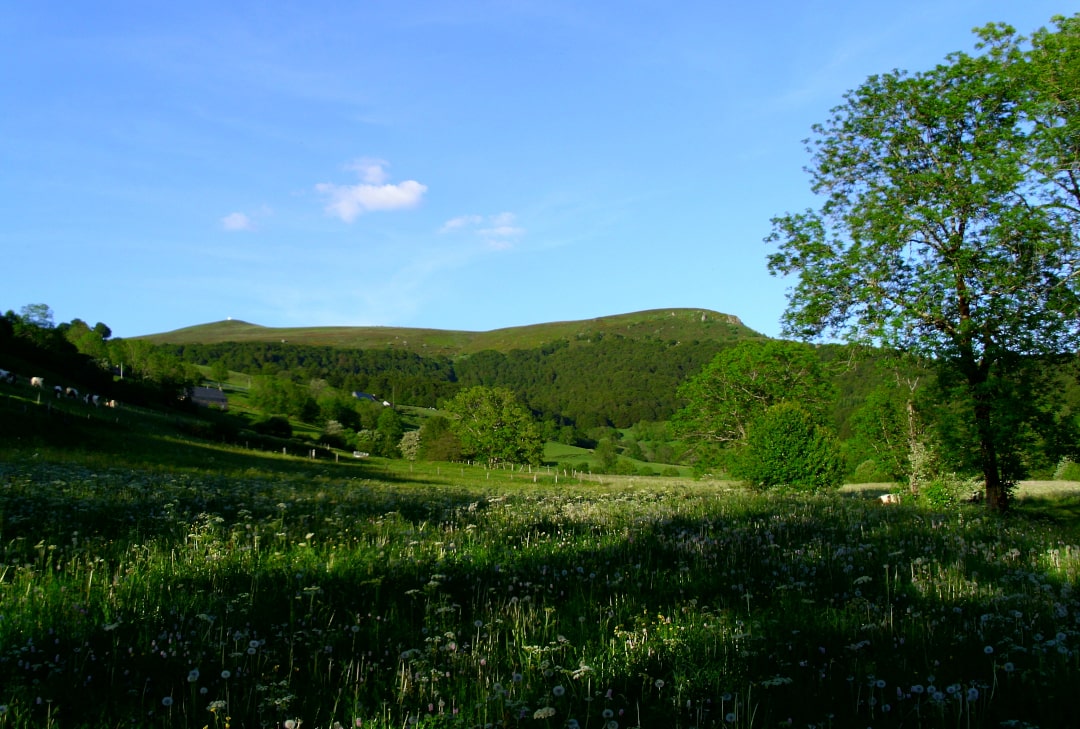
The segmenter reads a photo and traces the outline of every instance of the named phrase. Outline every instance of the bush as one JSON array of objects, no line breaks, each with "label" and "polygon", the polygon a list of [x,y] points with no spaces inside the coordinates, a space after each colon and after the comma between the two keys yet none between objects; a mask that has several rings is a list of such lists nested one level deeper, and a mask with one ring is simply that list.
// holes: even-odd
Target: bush
[{"label": "bush", "polygon": [[292,428],[287,418],[283,416],[273,416],[256,422],[252,424],[252,429],[259,434],[284,438],[288,438],[292,437]]},{"label": "bush", "polygon": [[843,460],[839,446],[834,436],[816,421],[808,411],[796,403],[785,402],[773,406],[750,425],[746,446],[735,455],[732,465],[733,475],[760,488],[788,487],[800,491],[815,491],[839,487],[843,480]]},{"label": "bush", "polygon": [[848,483],[858,484],[892,482],[894,478],[878,465],[877,461],[873,459],[867,459],[858,465],[847,478]]},{"label": "bush", "polygon": [[964,479],[953,473],[939,475],[922,485],[916,497],[917,502],[937,509],[952,508],[969,501],[974,497],[981,493],[980,483],[974,479]]},{"label": "bush", "polygon": [[350,434],[346,428],[339,422],[335,420],[328,420],[319,436],[319,441],[329,447],[340,449],[350,449]]},{"label": "bush", "polygon": [[1076,463],[1067,457],[1063,457],[1059,463],[1053,475],[1053,480],[1074,481],[1080,481],[1080,464]]}]

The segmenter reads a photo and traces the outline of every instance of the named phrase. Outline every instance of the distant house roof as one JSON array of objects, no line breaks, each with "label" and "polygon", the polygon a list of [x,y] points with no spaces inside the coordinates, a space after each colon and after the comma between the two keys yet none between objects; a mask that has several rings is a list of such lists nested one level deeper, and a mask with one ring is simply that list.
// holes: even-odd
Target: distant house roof
[{"label": "distant house roof", "polygon": [[206,407],[212,406],[216,406],[222,409],[227,409],[228,403],[226,395],[221,391],[215,388],[199,386],[192,389],[191,398],[198,405]]}]

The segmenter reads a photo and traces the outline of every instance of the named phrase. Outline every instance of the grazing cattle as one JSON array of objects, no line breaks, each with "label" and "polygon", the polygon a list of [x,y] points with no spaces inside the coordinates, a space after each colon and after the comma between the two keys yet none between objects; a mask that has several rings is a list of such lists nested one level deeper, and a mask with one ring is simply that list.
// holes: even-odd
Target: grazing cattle
[{"label": "grazing cattle", "polygon": [[31,386],[40,388],[44,388],[44,378],[35,376],[31,377],[30,382]]},{"label": "grazing cattle", "polygon": [[114,399],[110,399],[105,403],[107,407],[112,408],[114,409],[118,407],[118,402]]},{"label": "grazing cattle", "polygon": [[66,396],[71,399],[79,399],[79,394],[76,388],[70,387],[66,387],[64,391]]},{"label": "grazing cattle", "polygon": [[900,495],[896,493],[887,493],[879,496],[880,502],[885,505],[894,504],[900,504],[901,502]]},{"label": "grazing cattle", "polygon": [[53,389],[54,393],[57,398],[62,398],[64,391],[62,387],[56,384]]},{"label": "grazing cattle", "polygon": [[95,394],[91,394],[87,393],[83,398],[85,404],[90,405],[97,407],[100,405],[100,397]]},{"label": "grazing cattle", "polygon": [[12,372],[6,370],[0,369],[0,381],[6,382],[9,384],[16,384],[16,375]]}]

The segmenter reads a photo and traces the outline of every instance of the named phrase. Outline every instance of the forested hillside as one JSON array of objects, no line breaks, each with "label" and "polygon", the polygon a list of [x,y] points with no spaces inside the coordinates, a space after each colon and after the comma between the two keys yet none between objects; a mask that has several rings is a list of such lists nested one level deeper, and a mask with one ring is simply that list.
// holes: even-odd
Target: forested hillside
[{"label": "forested hillside", "polygon": [[506,353],[487,350],[454,361],[444,356],[427,357],[394,349],[361,350],[291,344],[235,343],[160,345],[160,349],[191,364],[208,365],[221,361],[230,370],[251,375],[277,375],[302,384],[321,379],[339,390],[370,393],[399,404],[433,407],[459,389],[475,385],[501,386],[514,390],[541,419],[584,428],[599,426],[628,427],[640,421],[668,420],[678,406],[675,395],[679,383],[698,370],[723,346],[718,341],[675,342],[597,335],[587,342],[556,341],[535,349],[516,349]]}]

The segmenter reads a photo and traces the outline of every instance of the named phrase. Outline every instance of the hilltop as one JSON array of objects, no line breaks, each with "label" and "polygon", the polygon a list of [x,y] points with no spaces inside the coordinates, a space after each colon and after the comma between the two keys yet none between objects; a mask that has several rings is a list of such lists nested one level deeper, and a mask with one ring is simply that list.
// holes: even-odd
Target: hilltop
[{"label": "hilltop", "polygon": [[745,326],[736,316],[703,309],[674,308],[650,310],[583,320],[555,322],[497,329],[483,332],[418,328],[370,326],[310,327],[267,327],[239,320],[227,320],[188,327],[167,332],[134,337],[156,344],[212,344],[226,342],[281,342],[342,348],[375,349],[393,348],[428,355],[460,356],[487,350],[507,352],[513,349],[532,349],[556,340],[587,341],[598,337],[617,334],[632,339],[653,339],[678,342],[701,341],[731,342],[746,338],[760,338],[765,336]]}]

